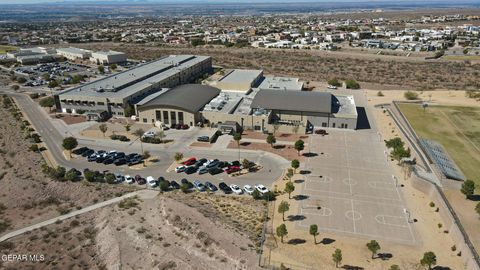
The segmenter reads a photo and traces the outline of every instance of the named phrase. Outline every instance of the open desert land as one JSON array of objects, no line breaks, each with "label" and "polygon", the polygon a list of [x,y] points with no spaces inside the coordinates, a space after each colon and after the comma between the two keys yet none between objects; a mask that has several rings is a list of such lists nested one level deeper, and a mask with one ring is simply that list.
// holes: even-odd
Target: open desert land
[{"label": "open desert land", "polygon": [[421,90],[436,89],[455,89],[462,90],[478,88],[479,84],[477,78],[480,73],[480,64],[466,61],[426,60],[422,57],[410,57],[386,55],[375,55],[360,52],[356,54],[353,50],[332,52],[316,50],[297,50],[237,48],[222,48],[210,46],[196,47],[175,46],[167,47],[150,44],[123,44],[109,43],[72,44],[72,46],[88,49],[101,50],[111,49],[125,52],[129,58],[140,59],[152,59],[171,54],[195,54],[212,56],[214,65],[218,65],[229,68],[263,69],[266,74],[273,74],[277,76],[294,76],[306,81],[325,81],[332,78],[347,79],[357,79],[364,88],[382,90],[387,86],[392,89],[417,89]]}]

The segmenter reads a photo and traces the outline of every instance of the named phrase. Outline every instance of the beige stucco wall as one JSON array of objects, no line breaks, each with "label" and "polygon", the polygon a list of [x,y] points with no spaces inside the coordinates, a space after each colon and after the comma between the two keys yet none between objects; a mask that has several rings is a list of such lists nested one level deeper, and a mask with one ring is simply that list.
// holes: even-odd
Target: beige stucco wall
[{"label": "beige stucco wall", "polygon": [[[138,113],[139,121],[143,123],[153,123],[156,121],[160,121],[168,126],[172,124],[171,113],[174,112],[176,119],[176,123],[180,123],[178,115],[179,112],[183,112],[183,123],[191,126],[196,124],[196,121],[199,121],[195,114],[181,110],[176,109],[166,108],[147,109],[143,110],[139,107]],[[164,111],[168,111],[168,122],[164,117]],[[156,111],[160,111],[160,117],[161,118],[157,119]]]}]

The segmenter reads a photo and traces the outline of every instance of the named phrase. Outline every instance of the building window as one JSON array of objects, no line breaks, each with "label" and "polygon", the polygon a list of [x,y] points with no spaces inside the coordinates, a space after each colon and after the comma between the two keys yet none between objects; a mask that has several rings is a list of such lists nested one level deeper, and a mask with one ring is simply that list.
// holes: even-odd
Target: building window
[{"label": "building window", "polygon": [[143,123],[147,123],[147,119],[145,118],[142,119]]},{"label": "building window", "polygon": [[155,112],[156,116],[156,120],[159,121],[161,121],[161,111],[156,110]]},{"label": "building window", "polygon": [[332,123],[332,127],[335,128],[336,124],[337,123]]},{"label": "building window", "polygon": [[163,120],[164,124],[168,125],[169,123],[168,111],[163,111]]},{"label": "building window", "polygon": [[346,130],[348,128],[348,124],[345,124],[344,128],[345,126]]},{"label": "building window", "polygon": [[178,112],[178,119],[179,123],[183,124],[184,118],[183,112]]},{"label": "building window", "polygon": [[122,112],[118,112],[117,115],[119,115],[123,116],[125,114]]},{"label": "building window", "polygon": [[326,122],[322,122],[322,127],[327,127],[327,123]]},{"label": "building window", "polygon": [[261,126],[255,125],[254,128],[254,130],[258,131],[261,130]]},{"label": "building window", "polygon": [[171,111],[170,114],[171,123],[174,124],[176,124],[176,115],[175,111]]},{"label": "building window", "polygon": [[103,102],[97,102],[97,105],[105,105],[105,103]]}]

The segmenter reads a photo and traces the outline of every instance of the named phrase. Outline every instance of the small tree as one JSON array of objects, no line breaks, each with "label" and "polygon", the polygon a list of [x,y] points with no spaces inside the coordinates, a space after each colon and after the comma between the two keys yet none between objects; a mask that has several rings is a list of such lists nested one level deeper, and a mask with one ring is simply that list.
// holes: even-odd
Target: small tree
[{"label": "small tree", "polygon": [[357,81],[353,79],[348,79],[350,80],[346,80],[345,83],[347,89],[360,89],[360,85]]},{"label": "small tree", "polygon": [[342,85],[340,81],[336,78],[333,78],[329,80],[328,79],[327,83],[332,86],[339,87]]},{"label": "small tree", "polygon": [[65,178],[66,180],[70,181],[74,182],[73,181],[77,180],[78,176],[74,170],[70,170],[66,173]]},{"label": "small tree", "polygon": [[276,232],[277,236],[281,238],[281,243],[283,243],[283,238],[288,235],[288,232],[285,224],[282,224],[276,228]]},{"label": "small tree", "polygon": [[262,196],[260,192],[256,189],[254,189],[254,192],[253,190],[252,195],[253,199],[257,200],[261,198]]},{"label": "small tree", "polygon": [[59,86],[59,84],[56,80],[52,80],[48,83],[48,87],[50,88],[54,88]]},{"label": "small tree", "polygon": [[184,193],[187,193],[189,191],[189,187],[188,184],[183,184],[180,186],[180,190]]},{"label": "small tree", "polygon": [[467,179],[469,180],[464,181],[464,182],[461,187],[461,192],[465,195],[467,199],[474,194],[475,188],[475,183],[471,180]]},{"label": "small tree", "polygon": [[478,212],[476,213],[480,215],[480,202],[478,203],[477,204],[475,208],[475,211]]},{"label": "small tree", "polygon": [[108,184],[112,184],[115,183],[116,177],[115,179],[115,175],[114,175],[110,173],[106,175],[105,178],[105,179]]},{"label": "small tree", "polygon": [[294,174],[294,170],[292,168],[288,168],[286,176],[290,179],[292,178]]},{"label": "small tree", "polygon": [[106,73],[105,72],[105,67],[103,65],[99,65],[98,67],[98,71],[102,74]]},{"label": "small tree", "polygon": [[99,125],[99,129],[103,134],[104,138],[105,136],[106,131],[107,133],[108,127],[106,123],[105,123]]},{"label": "small tree", "polygon": [[128,132],[129,132],[131,128],[132,127],[128,124],[124,126],[127,133]]},{"label": "small tree", "polygon": [[39,148],[37,144],[32,144],[29,148],[30,151],[34,152],[38,152],[39,150]]},{"label": "small tree", "polygon": [[249,170],[252,164],[252,162],[247,159],[243,159],[242,162],[242,164],[243,168],[248,170],[248,168]]},{"label": "small tree", "polygon": [[170,185],[169,182],[165,181],[161,181],[159,186],[161,191],[166,191],[168,190]]},{"label": "small tree", "polygon": [[274,129],[273,135],[275,135],[278,130],[280,127],[281,126],[277,123],[274,123],[273,126],[273,131]]},{"label": "small tree", "polygon": [[242,137],[241,133],[236,133],[233,135],[233,139],[237,142],[238,151],[239,159],[240,161],[240,142],[242,138]]},{"label": "small tree", "polygon": [[300,163],[299,160],[295,159],[291,161],[291,166],[294,170],[294,173],[296,173],[296,170],[300,167]]},{"label": "small tree", "polygon": [[316,224],[312,224],[312,226],[311,224],[309,230],[310,236],[311,234],[314,238],[314,243],[316,246],[317,241],[316,243],[316,235],[317,237],[319,233],[318,230],[318,226]]},{"label": "small tree", "polygon": [[291,194],[295,189],[295,188],[294,184],[290,181],[288,182],[287,182],[285,186],[284,191],[289,194],[289,199],[291,199]]},{"label": "small tree", "polygon": [[405,99],[410,100],[414,100],[418,99],[418,94],[416,92],[410,91],[408,91],[404,93],[404,95]]},{"label": "small tree", "polygon": [[20,86],[18,85],[12,85],[11,88],[12,89],[16,91],[20,89]]},{"label": "small tree", "polygon": [[150,151],[144,151],[143,154],[143,158],[146,159],[150,158],[151,156],[149,152]]},{"label": "small tree", "polygon": [[116,70],[117,68],[117,64],[113,63],[109,65],[109,68],[112,70]]},{"label": "small tree", "polygon": [[294,149],[296,149],[298,153],[299,156],[300,154],[300,152],[304,150],[304,141],[302,140],[297,140],[294,145]]},{"label": "small tree", "polygon": [[288,202],[284,201],[283,201],[279,204],[278,208],[278,212],[282,214],[282,220],[285,221],[284,216],[285,212],[289,211],[289,206],[290,206]]},{"label": "small tree", "polygon": [[425,252],[423,257],[420,261],[421,265],[424,266],[428,266],[428,269],[430,270],[432,265],[435,265],[436,263],[436,256],[433,252],[429,251],[430,252]]},{"label": "small tree", "polygon": [[382,91],[378,91],[377,94],[377,96],[381,97],[385,96],[384,95]]},{"label": "small tree", "polygon": [[72,137],[68,137],[64,139],[62,143],[62,147],[66,150],[70,151],[69,152],[70,158],[71,156],[71,150],[72,150],[78,146],[78,142],[76,138]]},{"label": "small tree", "polygon": [[160,130],[155,132],[155,137],[160,139],[161,142],[163,142],[163,140],[166,136],[163,130]]},{"label": "small tree", "polygon": [[177,152],[176,154],[175,152],[174,159],[177,163],[181,161],[182,160],[184,156],[183,157],[183,153]]},{"label": "small tree", "polygon": [[337,269],[340,263],[341,265],[342,259],[342,251],[340,249],[336,249],[334,253],[332,254],[332,258],[335,264],[335,265]]},{"label": "small tree", "polygon": [[276,139],[274,135],[268,135],[266,139],[266,142],[271,145],[272,149],[273,148],[275,143],[276,143]]},{"label": "small tree", "polygon": [[373,260],[375,255],[381,248],[379,244],[376,240],[372,240],[366,244],[367,248],[372,252],[372,258]]},{"label": "small tree", "polygon": [[124,108],[124,113],[125,117],[130,117],[134,115],[135,115],[135,109],[133,105],[129,104]]},{"label": "small tree", "polygon": [[42,107],[48,107],[51,112],[51,109],[55,104],[54,98],[50,96],[51,97],[47,97],[40,99],[39,104]]}]

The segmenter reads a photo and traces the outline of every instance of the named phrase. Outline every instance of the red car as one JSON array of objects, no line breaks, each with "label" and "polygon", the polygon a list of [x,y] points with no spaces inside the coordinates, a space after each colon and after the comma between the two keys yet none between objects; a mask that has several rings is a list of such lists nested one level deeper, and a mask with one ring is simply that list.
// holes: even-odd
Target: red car
[{"label": "red car", "polygon": [[242,169],[238,166],[229,166],[228,169],[227,169],[224,171],[228,174],[239,171]]},{"label": "red car", "polygon": [[189,158],[183,162],[183,165],[190,166],[190,165],[194,165],[196,161],[196,158],[195,157],[191,157]]}]

